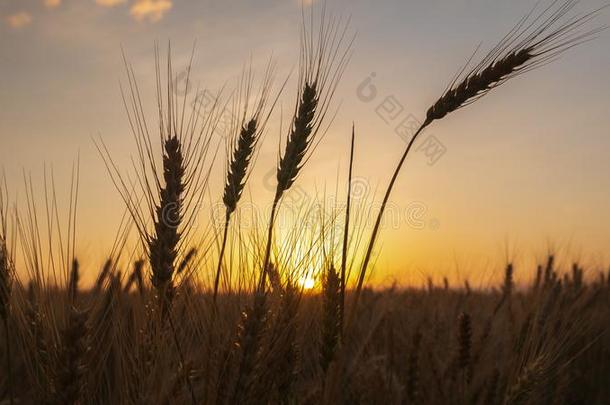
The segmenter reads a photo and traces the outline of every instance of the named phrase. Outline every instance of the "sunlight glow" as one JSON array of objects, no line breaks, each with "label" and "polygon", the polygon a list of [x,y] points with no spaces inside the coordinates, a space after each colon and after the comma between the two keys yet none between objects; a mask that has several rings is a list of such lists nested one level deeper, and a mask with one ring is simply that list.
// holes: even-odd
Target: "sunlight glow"
[{"label": "sunlight glow", "polygon": [[315,279],[309,276],[303,276],[298,282],[301,287],[305,290],[310,290],[314,288],[315,286]]}]

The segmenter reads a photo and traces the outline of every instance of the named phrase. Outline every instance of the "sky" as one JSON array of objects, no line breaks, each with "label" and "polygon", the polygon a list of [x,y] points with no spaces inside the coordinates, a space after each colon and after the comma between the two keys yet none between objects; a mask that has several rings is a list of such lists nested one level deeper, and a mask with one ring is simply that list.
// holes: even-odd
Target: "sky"
[{"label": "sky", "polygon": [[[550,250],[562,255],[563,267],[578,259],[593,271],[610,265],[610,133],[610,80],[610,33],[602,32],[596,40],[570,51],[551,64],[510,81],[480,101],[434,124],[422,135],[399,178],[391,198],[389,220],[383,228],[376,258],[373,283],[423,284],[427,275],[485,285],[500,274],[507,259],[516,262],[517,279],[530,278],[536,261],[542,261]],[[0,138],[0,166],[4,170],[13,198],[23,201],[23,175],[31,176],[38,191],[42,190],[44,169],[53,167],[57,189],[69,192],[71,164],[80,157],[77,253],[95,263],[109,253],[124,208],[92,139],[101,137],[121,166],[127,168],[136,149],[121,100],[120,83],[126,83],[121,49],[133,66],[143,93],[148,116],[154,123],[154,42],[164,49],[171,39],[174,70],[185,69],[196,40],[192,77],[213,91],[235,84],[244,65],[251,62],[255,71],[262,72],[270,56],[277,64],[277,85],[298,66],[301,2],[296,0],[229,1],[133,0],[0,0]],[[374,210],[405,145],[407,135],[396,128],[422,120],[427,109],[477,47],[488,50],[534,5],[533,1],[436,0],[423,2],[346,0],[329,0],[327,6],[334,14],[350,20],[350,32],[356,36],[352,57],[333,100],[334,121],[297,182],[297,192],[311,199],[345,184],[351,126],[356,125],[356,148],[354,164],[356,203]],[[280,131],[281,114],[294,106],[296,75],[290,76],[273,115],[245,195],[261,207],[273,198],[267,175],[276,165],[278,143],[287,130]],[[222,156],[214,167],[208,200],[210,205],[220,202],[224,166]],[[576,10],[585,11],[602,6],[602,1],[583,1]],[[595,24],[610,24],[610,12],[605,10]]]}]

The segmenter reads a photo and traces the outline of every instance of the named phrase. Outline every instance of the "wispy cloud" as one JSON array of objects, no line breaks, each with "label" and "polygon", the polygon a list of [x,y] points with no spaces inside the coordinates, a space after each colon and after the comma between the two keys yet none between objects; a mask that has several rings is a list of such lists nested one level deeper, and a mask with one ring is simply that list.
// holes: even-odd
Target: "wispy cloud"
[{"label": "wispy cloud", "polygon": [[48,8],[55,8],[61,5],[61,0],[44,0],[44,5]]},{"label": "wispy cloud", "polygon": [[28,25],[32,23],[32,16],[28,13],[24,11],[21,11],[6,17],[6,21],[9,26],[14,29],[19,29]]},{"label": "wispy cloud", "polygon": [[133,18],[139,21],[147,20],[152,22],[156,22],[163,18],[164,15],[171,9],[173,4],[171,0],[137,0],[131,7],[130,12]]},{"label": "wispy cloud", "polygon": [[126,2],[126,0],[95,0],[98,5],[106,7],[113,7]]}]

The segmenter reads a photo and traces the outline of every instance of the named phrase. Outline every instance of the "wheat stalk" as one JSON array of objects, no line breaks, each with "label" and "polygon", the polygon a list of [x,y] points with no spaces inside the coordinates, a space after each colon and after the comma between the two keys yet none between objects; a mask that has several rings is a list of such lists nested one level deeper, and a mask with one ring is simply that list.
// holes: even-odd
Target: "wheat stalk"
[{"label": "wheat stalk", "polygon": [[[171,47],[168,47],[166,97],[163,96],[158,50],[155,46],[155,59],[159,138],[162,150],[162,166],[158,168],[148,126],[143,110],[140,94],[133,70],[124,58],[130,94],[123,93],[123,100],[138,152],[134,167],[136,171],[136,184],[144,199],[133,196],[134,185],[129,184],[116,166],[103,142],[96,144],[115,186],[121,195],[136,227],[151,267],[151,282],[156,290],[161,321],[168,319],[183,367],[184,359],[176,334],[170,310],[175,291],[174,279],[180,259],[189,254],[185,246],[189,241],[198,210],[208,183],[210,170],[205,168],[213,134],[221,117],[218,106],[219,100],[214,100],[208,111],[201,111],[204,107],[202,99],[205,95],[198,91],[190,110],[186,107],[188,94],[191,89],[190,75],[194,51],[188,64],[185,90],[183,99],[179,101],[171,60]],[[193,403],[197,403],[191,381],[186,379]]]},{"label": "wheat stalk", "polygon": [[[133,70],[124,58],[130,92],[123,91],[123,100],[138,152],[134,167],[136,171],[136,185],[129,184],[116,166],[103,142],[96,144],[115,186],[121,195],[137,229],[142,243],[147,253],[152,273],[151,282],[156,290],[162,317],[167,314],[174,294],[174,278],[180,258],[188,253],[185,247],[192,232],[198,206],[203,196],[203,191],[207,185],[209,173],[205,168],[212,136],[220,118],[218,111],[218,99],[214,101],[209,111],[202,111],[203,107],[199,91],[189,111],[186,106],[188,93],[191,88],[190,77],[193,55],[188,65],[185,94],[179,101],[171,61],[171,47],[168,48],[167,67],[167,97],[163,96],[159,51],[155,46],[155,66],[156,70],[159,138],[162,151],[162,166],[158,167],[147,121],[144,115],[140,94]],[[138,187],[144,198],[134,197],[133,187]]]},{"label": "wheat stalk", "polygon": [[181,143],[175,135],[170,135],[164,142],[163,169],[163,177],[166,184],[159,189],[160,200],[156,208],[156,213],[154,225],[154,232],[148,242],[152,275],[151,282],[158,291],[162,315],[166,313],[171,302],[173,294],[173,277],[175,269],[175,265],[178,255],[178,245],[181,239],[177,228],[181,225],[183,214],[182,209],[183,195],[185,188],[185,169]]},{"label": "wheat stalk", "polygon": [[347,24],[341,29],[341,22],[331,19],[327,23],[325,11],[321,15],[318,39],[314,38],[313,10],[311,16],[311,26],[307,30],[305,21],[303,21],[301,44],[299,91],[294,113],[284,151],[280,157],[276,172],[277,185],[271,211],[267,234],[267,240],[259,284],[259,288],[264,289],[266,282],[266,270],[269,263],[273,236],[273,228],[276,214],[282,197],[293,185],[311,153],[317,144],[316,139],[320,134],[322,125],[326,117],[331,100],[340,79],[349,60],[352,40],[344,46]]},{"label": "wheat stalk", "polygon": [[532,17],[534,10],[525,16],[474,68],[464,74],[465,68],[458,74],[439,99],[428,109],[425,120],[419,127],[410,140],[395,169],[385,193],[359,273],[353,308],[349,319],[353,318],[380,227],[383,215],[398,176],[407,157],[416,139],[432,122],[442,119],[450,113],[473,103],[510,79],[550,62],[567,50],[591,39],[604,28],[594,29],[581,33],[580,29],[597,16],[599,9],[578,17],[566,17],[576,4],[578,0],[567,0],[561,3],[553,1],[551,5],[536,16]]},{"label": "wheat stalk", "polygon": [[5,201],[6,182],[0,185],[0,317],[3,323],[4,333],[6,348],[6,366],[8,377],[8,388],[10,404],[13,405],[14,401],[14,396],[12,382],[12,375],[11,350],[9,328],[9,319],[11,292],[12,288],[13,270],[9,251],[7,245],[7,221]]},{"label": "wheat stalk", "polygon": [[270,216],[267,239],[267,244],[259,288],[265,288],[266,269],[269,264],[274,222],[275,216],[279,202],[284,193],[292,186],[302,166],[301,165],[306,153],[312,145],[313,124],[318,103],[317,84],[305,81],[303,92],[298,103],[297,113],[294,118],[292,130],[289,135],[284,154],[280,159],[276,177],[278,182]]},{"label": "wheat stalk", "polygon": [[249,112],[248,104],[250,100],[253,77],[251,70],[243,75],[236,109],[242,109],[241,115],[242,117],[237,136],[232,141],[232,149],[230,153],[223,196],[223,202],[226,208],[223,235],[217,268],[214,283],[213,302],[216,303],[223,260],[227,242],[228,231],[232,214],[236,209],[251,171],[257,147],[263,135],[265,126],[281,93],[280,91],[266,112],[266,107],[269,97],[273,81],[274,65],[269,63],[261,85],[260,93],[256,101],[253,111]]},{"label": "wheat stalk", "polygon": [[343,331],[345,311],[345,293],[347,280],[346,277],[346,272],[348,248],[350,219],[352,175],[353,166],[355,135],[355,126],[353,123],[352,128],[350,151],[350,155],[348,175],[348,185],[346,207],[344,230],[343,238],[340,283],[340,331],[342,337],[343,335]]}]

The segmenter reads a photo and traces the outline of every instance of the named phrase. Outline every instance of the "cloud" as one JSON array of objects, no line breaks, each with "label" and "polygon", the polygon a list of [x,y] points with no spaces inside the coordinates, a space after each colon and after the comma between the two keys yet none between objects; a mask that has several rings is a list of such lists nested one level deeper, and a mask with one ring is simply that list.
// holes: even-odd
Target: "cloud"
[{"label": "cloud", "polygon": [[32,23],[32,16],[28,13],[23,11],[7,16],[6,21],[9,26],[14,29],[19,29],[28,25]]},{"label": "cloud", "polygon": [[137,0],[132,6],[130,12],[133,18],[139,21],[148,20],[151,22],[156,22],[162,19],[166,12],[168,12],[172,7],[172,0]]},{"label": "cloud", "polygon": [[55,8],[61,5],[61,0],[44,0],[44,5],[48,8]]},{"label": "cloud", "polygon": [[125,3],[126,0],[95,0],[98,5],[106,7],[113,7],[123,3]]}]

